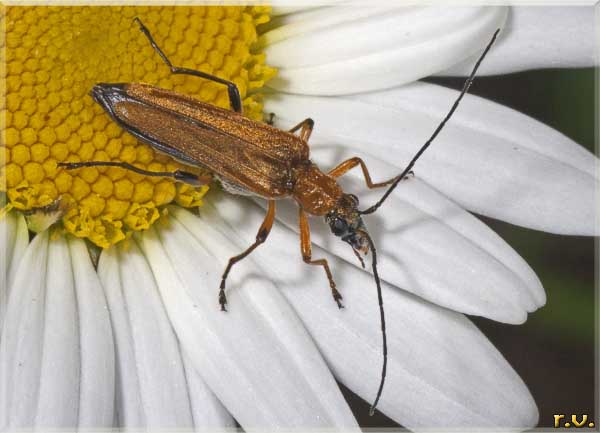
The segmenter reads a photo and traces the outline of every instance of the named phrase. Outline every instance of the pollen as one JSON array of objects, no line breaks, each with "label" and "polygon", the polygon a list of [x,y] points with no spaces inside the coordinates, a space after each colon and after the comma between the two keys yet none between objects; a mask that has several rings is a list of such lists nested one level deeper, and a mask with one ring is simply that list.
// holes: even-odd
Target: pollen
[{"label": "pollen", "polygon": [[0,41],[0,191],[5,192],[9,207],[24,211],[52,206],[58,202],[64,211],[61,221],[63,230],[105,248],[122,240],[135,231],[145,230],[167,213],[164,207],[173,203],[186,207],[199,207],[209,186],[195,188],[166,178],[144,176],[119,167],[92,167],[70,170],[57,166],[61,162],[100,161],[121,161],[151,171],[173,171],[177,169],[200,174],[202,170],[183,165],[138,140],[118,126],[88,93],[96,83],[145,83],[175,91],[224,108],[229,108],[227,87],[198,77],[172,74],[133,21],[136,16],[146,25],[173,65],[203,71],[236,83],[242,96],[245,115],[256,120],[262,119],[262,102],[259,90],[276,72],[267,65],[257,47],[257,26],[269,20],[270,8],[243,6],[168,7],[40,7],[0,7]]}]

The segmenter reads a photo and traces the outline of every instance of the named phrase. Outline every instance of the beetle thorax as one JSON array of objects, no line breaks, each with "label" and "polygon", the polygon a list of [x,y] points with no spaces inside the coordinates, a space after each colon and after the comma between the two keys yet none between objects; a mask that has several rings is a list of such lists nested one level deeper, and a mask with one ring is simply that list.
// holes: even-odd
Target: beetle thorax
[{"label": "beetle thorax", "polygon": [[307,213],[318,216],[322,216],[326,214],[336,207],[343,193],[343,191],[334,178],[324,173],[310,160],[305,164],[300,164],[295,168],[293,173],[294,183],[293,196],[298,203]]}]

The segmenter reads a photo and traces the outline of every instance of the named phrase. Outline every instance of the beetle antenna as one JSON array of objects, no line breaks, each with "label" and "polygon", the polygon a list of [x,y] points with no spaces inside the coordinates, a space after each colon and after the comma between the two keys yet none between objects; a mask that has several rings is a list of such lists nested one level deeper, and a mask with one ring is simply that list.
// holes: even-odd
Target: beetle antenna
[{"label": "beetle antenna", "polygon": [[383,360],[380,383],[375,399],[369,411],[370,416],[374,415],[375,410],[382,394],[386,376],[387,368],[387,337],[382,293],[381,284],[377,268],[377,255],[374,243],[369,234],[363,230],[359,231],[364,234],[368,241],[370,249],[372,252],[372,265],[373,275],[376,283],[379,307],[382,338]]},{"label": "beetle antenna", "polygon": [[476,63],[470,75],[465,82],[461,92],[448,113],[436,129],[429,139],[419,150],[404,170],[394,181],[378,202],[374,205],[363,211],[359,211],[360,214],[370,214],[376,211],[383,203],[400,182],[411,170],[415,163],[438,135],[455,111],[464,95],[467,93],[474,79],[476,73],[481,63],[487,54],[494,42],[501,28],[498,28],[493,35],[490,41]]}]

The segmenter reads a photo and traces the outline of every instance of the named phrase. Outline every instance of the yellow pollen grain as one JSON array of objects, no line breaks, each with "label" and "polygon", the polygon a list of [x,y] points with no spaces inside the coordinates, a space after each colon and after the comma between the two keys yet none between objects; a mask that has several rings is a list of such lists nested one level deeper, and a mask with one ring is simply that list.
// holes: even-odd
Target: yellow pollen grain
[{"label": "yellow pollen grain", "polygon": [[119,127],[89,95],[92,86],[100,82],[142,82],[169,89],[227,108],[229,104],[226,86],[195,77],[171,74],[132,19],[137,16],[145,23],[174,65],[205,71],[235,82],[242,95],[245,115],[258,120],[262,118],[262,102],[256,91],[276,72],[265,64],[263,55],[257,51],[257,25],[269,21],[269,9],[265,7],[231,6],[191,7],[112,7],[9,6],[0,9],[0,35],[6,30],[6,39],[0,38],[0,59],[7,59],[0,73],[5,82],[0,87],[0,125],[2,141],[0,145],[0,191],[6,192],[10,206],[22,210],[48,205],[59,198],[67,210],[62,220],[64,230],[76,236],[88,239],[100,247],[107,247],[126,238],[128,231],[147,230],[163,213],[166,205],[173,203],[188,207],[200,206],[208,186],[196,188],[175,182],[168,178],[147,177],[116,167],[89,167],[76,170],[67,170],[56,165],[61,162],[97,161],[123,161],[148,170],[159,171],[180,169],[200,173],[197,169],[184,166],[139,141]]}]

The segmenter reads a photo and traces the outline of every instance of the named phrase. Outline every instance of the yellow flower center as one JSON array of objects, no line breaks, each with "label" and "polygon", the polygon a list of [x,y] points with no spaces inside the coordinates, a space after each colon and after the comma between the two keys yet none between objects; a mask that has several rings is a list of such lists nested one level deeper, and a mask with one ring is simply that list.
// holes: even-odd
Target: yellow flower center
[{"label": "yellow flower center", "polygon": [[257,25],[269,21],[269,8],[261,7],[15,7],[0,8],[0,36],[6,30],[6,40],[0,39],[0,66],[0,76],[6,81],[0,87],[0,129],[1,133],[0,166],[0,191],[6,192],[10,206],[24,211],[51,205],[59,199],[61,208],[65,209],[62,221],[65,230],[79,237],[87,238],[100,247],[107,247],[125,238],[128,232],[146,229],[159,218],[162,208],[172,202],[188,207],[199,206],[208,187],[196,188],[166,178],[146,177],[118,167],[98,167],[69,170],[56,166],[60,162],[99,161],[122,161],[150,171],[172,171],[179,168],[199,174],[140,142],[117,125],[88,94],[93,85],[99,82],[142,82],[173,90],[222,107],[230,107],[226,87],[201,78],[172,74],[133,21],[138,16],[174,65],[204,71],[236,83],[242,96],[245,115],[258,120],[262,118],[262,101],[253,91],[260,88],[276,72],[264,64],[264,55],[256,52]]}]

